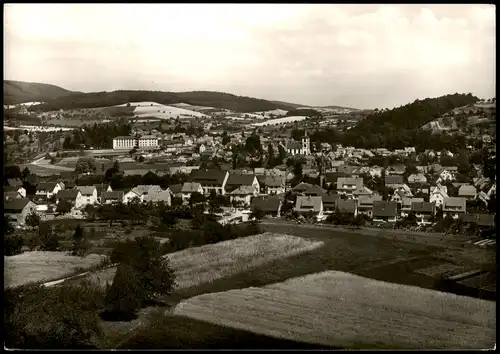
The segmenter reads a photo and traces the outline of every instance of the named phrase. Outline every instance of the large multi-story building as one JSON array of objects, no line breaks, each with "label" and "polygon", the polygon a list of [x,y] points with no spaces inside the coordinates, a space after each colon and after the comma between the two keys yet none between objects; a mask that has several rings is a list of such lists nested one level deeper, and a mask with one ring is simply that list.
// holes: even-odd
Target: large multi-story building
[{"label": "large multi-story building", "polygon": [[113,149],[132,149],[137,146],[136,145],[136,141],[135,137],[129,136],[120,136],[113,138]]},{"label": "large multi-story building", "polygon": [[142,149],[155,149],[159,148],[159,139],[154,136],[149,135],[145,136],[142,136],[138,138],[130,136],[121,136],[113,138],[113,149],[131,149],[135,148]]}]

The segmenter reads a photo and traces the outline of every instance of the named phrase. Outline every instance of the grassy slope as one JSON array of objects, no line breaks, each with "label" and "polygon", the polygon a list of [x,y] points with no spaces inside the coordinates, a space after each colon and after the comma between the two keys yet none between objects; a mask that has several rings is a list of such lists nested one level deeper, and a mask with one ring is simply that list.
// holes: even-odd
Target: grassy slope
[{"label": "grassy slope", "polygon": [[[328,229],[308,231],[292,225],[264,225],[264,231],[277,232],[323,240],[325,245],[321,248],[304,254],[276,261],[253,270],[244,272],[206,284],[180,291],[166,300],[173,305],[180,300],[205,293],[218,292],[249,287],[258,287],[286,280],[290,278],[328,270],[340,270],[385,281],[434,289],[439,287],[433,278],[413,273],[410,271],[436,262],[431,256],[442,251],[441,247],[429,246],[359,234],[334,231]],[[132,337],[124,340],[119,348],[137,348],[141,347],[162,348],[194,348],[199,345],[203,348],[214,346],[221,348],[231,348],[234,343],[223,339],[235,332],[231,329],[184,318],[167,316],[154,325],[144,327]],[[255,343],[255,335],[242,331],[238,331],[239,339],[242,343]],[[196,342],[190,336],[190,328],[196,331]],[[272,340],[266,337],[268,347],[272,348]],[[404,262],[410,259],[417,259],[412,262]],[[393,274],[392,269],[398,269]],[[279,342],[274,342],[279,348]],[[379,348],[384,348],[382,343]],[[218,335],[214,336],[214,330]]]}]

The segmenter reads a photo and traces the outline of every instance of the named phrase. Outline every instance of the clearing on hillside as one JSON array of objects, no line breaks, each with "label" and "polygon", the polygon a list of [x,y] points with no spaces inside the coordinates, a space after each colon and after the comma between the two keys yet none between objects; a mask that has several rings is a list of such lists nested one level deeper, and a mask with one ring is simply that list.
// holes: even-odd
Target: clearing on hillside
[{"label": "clearing on hillside", "polygon": [[[183,289],[206,283],[260,266],[278,259],[289,257],[313,250],[322,246],[324,242],[308,240],[295,236],[267,233],[225,241],[214,244],[191,248],[166,255],[170,258],[172,267],[175,271],[178,289]],[[108,282],[113,280],[117,268],[110,268],[91,274],[89,278],[104,286]]]},{"label": "clearing on hillside", "polygon": [[4,256],[4,287],[13,287],[33,282],[46,281],[55,280],[71,273],[77,268],[88,268],[100,264],[104,257],[96,254],[91,254],[85,257],[72,256],[65,252],[56,252],[32,251],[12,256]]},{"label": "clearing on hillside", "polygon": [[252,288],[200,295],[182,302],[175,308],[175,315],[279,338],[345,348],[395,348],[418,349],[464,348],[476,349],[493,348],[496,341],[495,328],[496,322],[495,303],[488,301],[409,286],[392,284],[337,271],[327,271],[259,288]]},{"label": "clearing on hillside", "polygon": [[[183,118],[205,118],[209,116],[193,110],[160,104],[155,102],[130,102],[130,107],[134,107],[133,116],[140,118],[147,118],[154,117],[162,119],[174,119],[178,117]],[[123,104],[115,107],[120,107],[127,106],[127,104]]]}]

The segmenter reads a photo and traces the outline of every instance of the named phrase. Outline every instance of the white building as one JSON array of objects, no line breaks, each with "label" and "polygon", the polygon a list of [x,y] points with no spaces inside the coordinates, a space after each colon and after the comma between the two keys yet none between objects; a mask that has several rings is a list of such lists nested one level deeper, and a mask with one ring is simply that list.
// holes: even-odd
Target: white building
[{"label": "white building", "polygon": [[310,145],[310,139],[307,134],[307,131],[305,135],[301,140],[301,143],[293,141],[287,143],[286,150],[288,154],[295,155],[299,154],[302,155],[309,155],[311,154]]},{"label": "white building", "polygon": [[120,136],[113,138],[113,149],[128,149],[128,150],[132,149],[137,146],[136,145],[136,140],[134,137],[130,136]]},{"label": "white building", "polygon": [[149,135],[145,135],[147,136],[142,136],[138,139],[137,140],[137,145],[139,149],[155,149],[159,148],[159,139],[155,136]]}]

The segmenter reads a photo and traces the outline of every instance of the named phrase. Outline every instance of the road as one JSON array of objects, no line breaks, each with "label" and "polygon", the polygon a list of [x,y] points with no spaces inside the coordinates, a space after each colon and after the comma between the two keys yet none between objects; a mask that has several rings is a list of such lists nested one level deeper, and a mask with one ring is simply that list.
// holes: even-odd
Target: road
[{"label": "road", "polygon": [[30,163],[33,165],[49,169],[52,169],[62,171],[74,171],[74,169],[66,167],[49,164],[51,162],[43,157],[37,159]]}]

